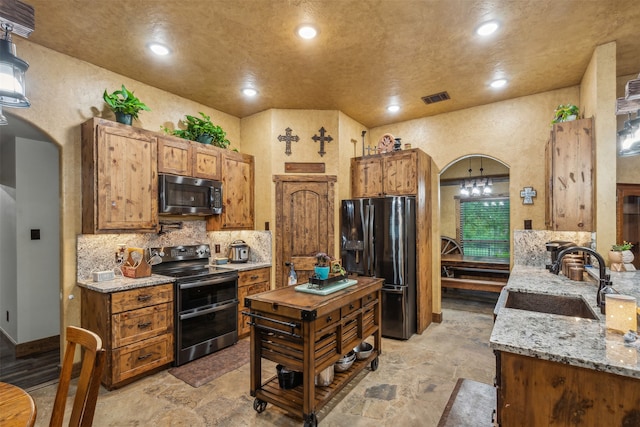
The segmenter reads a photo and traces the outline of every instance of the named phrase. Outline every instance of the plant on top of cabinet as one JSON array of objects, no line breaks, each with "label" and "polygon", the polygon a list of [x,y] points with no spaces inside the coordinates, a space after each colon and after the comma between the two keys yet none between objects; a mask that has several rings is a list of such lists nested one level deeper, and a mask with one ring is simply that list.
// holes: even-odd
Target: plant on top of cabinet
[{"label": "plant on top of cabinet", "polygon": [[186,129],[179,129],[171,130],[165,127],[162,127],[165,133],[189,140],[196,141],[206,144],[210,144],[222,148],[226,148],[230,145],[230,141],[226,137],[226,132],[220,126],[213,124],[209,116],[205,115],[203,112],[199,112],[202,118],[189,115],[185,115],[185,119],[180,121],[185,125]]},{"label": "plant on top of cabinet", "polygon": [[121,89],[108,94],[106,88],[103,94],[104,101],[115,114],[117,122],[129,125],[131,125],[133,119],[138,119],[138,115],[141,110],[151,111],[145,104],[123,85]]},{"label": "plant on top of cabinet", "polygon": [[554,113],[554,117],[551,124],[569,121],[575,120],[579,114],[579,109],[576,105],[570,104],[565,105],[561,104],[555,109]]}]

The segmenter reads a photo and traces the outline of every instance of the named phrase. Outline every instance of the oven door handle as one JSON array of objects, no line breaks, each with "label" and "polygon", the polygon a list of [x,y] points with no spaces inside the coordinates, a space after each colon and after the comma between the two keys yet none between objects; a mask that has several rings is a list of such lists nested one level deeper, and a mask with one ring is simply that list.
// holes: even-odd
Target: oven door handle
[{"label": "oven door handle", "polygon": [[236,274],[229,274],[223,273],[209,280],[206,280],[182,283],[179,284],[179,290],[185,289],[189,289],[194,288],[211,285],[219,284],[227,282],[234,281],[238,278]]},{"label": "oven door handle", "polygon": [[239,300],[234,300],[234,301],[222,304],[223,305],[216,305],[205,309],[201,309],[196,311],[183,314],[179,314],[179,320],[184,320],[211,313],[227,309],[233,306],[237,306]]}]

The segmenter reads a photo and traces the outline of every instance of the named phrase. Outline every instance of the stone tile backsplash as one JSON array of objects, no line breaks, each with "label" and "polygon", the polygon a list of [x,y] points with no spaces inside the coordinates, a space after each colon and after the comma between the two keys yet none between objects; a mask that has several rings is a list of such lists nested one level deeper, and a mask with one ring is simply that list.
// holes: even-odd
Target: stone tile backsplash
[{"label": "stone tile backsplash", "polygon": [[272,237],[270,231],[254,231],[250,230],[206,232],[206,221],[175,221],[179,224],[182,224],[180,229],[167,228],[163,234],[147,233],[108,234],[86,234],[77,236],[77,276],[78,280],[90,278],[92,272],[97,271],[112,270],[115,266],[115,253],[120,243],[130,247],[141,247],[145,248],[154,247],[203,244],[210,244],[212,252],[212,257],[215,257],[215,244],[220,244],[220,256],[227,256],[230,244],[235,240],[244,240],[250,247],[250,262],[266,262],[271,263],[271,245]]}]

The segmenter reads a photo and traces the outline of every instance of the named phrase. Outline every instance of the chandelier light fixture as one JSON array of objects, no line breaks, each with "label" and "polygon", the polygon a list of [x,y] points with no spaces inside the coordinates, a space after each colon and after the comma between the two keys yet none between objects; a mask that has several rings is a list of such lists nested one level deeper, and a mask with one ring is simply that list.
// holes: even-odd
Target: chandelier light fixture
[{"label": "chandelier light fixture", "polygon": [[1,29],[4,33],[4,38],[0,40],[0,105],[5,107],[22,108],[26,108],[30,107],[30,103],[25,94],[25,73],[29,66],[27,62],[16,56],[16,49],[11,39],[12,25],[7,23],[2,23]]},{"label": "chandelier light fixture", "polygon": [[[640,155],[640,74],[638,78],[630,80],[626,83],[625,90],[625,97],[616,99],[616,115],[628,114],[628,119],[624,122],[623,129],[617,132],[618,145],[617,149],[619,157],[626,157]],[[631,115],[634,111],[637,117],[632,120]]]},{"label": "chandelier light fixture", "polygon": [[469,178],[464,180],[460,184],[460,194],[466,197],[470,196],[475,197],[483,195],[488,195],[492,193],[492,188],[493,182],[492,178],[483,177],[483,164],[482,157],[480,157],[480,176],[478,177],[472,178],[471,158],[469,158],[469,170],[468,168]]},{"label": "chandelier light fixture", "polygon": [[618,155],[622,157],[628,157],[640,154],[640,110],[637,111],[635,120],[630,118],[624,122],[624,128],[618,132]]}]

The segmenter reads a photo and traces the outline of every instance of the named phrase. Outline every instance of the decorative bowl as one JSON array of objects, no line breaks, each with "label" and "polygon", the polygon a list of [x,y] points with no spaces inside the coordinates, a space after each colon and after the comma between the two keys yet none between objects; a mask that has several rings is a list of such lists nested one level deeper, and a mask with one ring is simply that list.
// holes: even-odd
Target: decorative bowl
[{"label": "decorative bowl", "polygon": [[343,356],[342,358],[335,362],[334,368],[336,372],[343,372],[349,369],[355,360],[356,359],[356,355],[354,351],[350,351],[347,355]]},{"label": "decorative bowl", "polygon": [[372,345],[366,342],[362,342],[362,343],[355,347],[353,350],[355,353],[358,360],[362,360],[368,358],[371,354],[373,349]]}]

